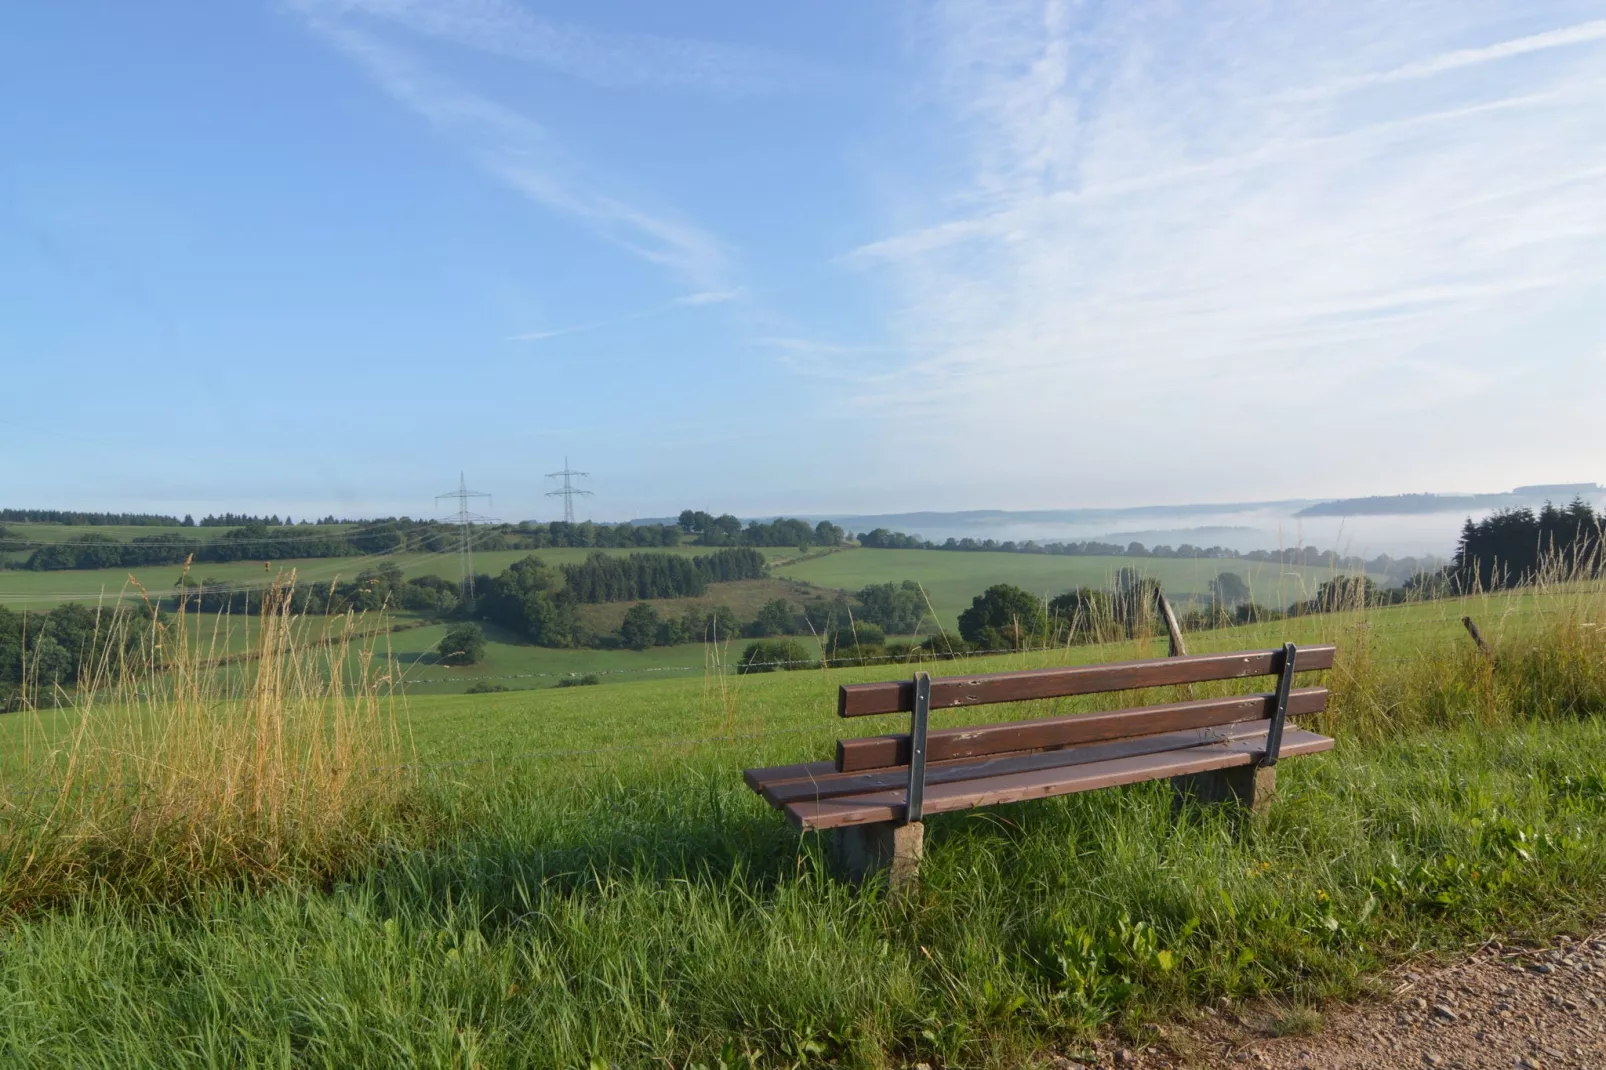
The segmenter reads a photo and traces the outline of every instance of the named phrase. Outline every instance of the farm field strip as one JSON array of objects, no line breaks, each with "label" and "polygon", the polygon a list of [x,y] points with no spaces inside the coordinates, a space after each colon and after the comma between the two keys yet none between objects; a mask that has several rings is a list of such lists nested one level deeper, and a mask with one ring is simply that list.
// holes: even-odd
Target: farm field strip
[{"label": "farm field strip", "polygon": [[[123,569],[33,571],[21,569],[0,570],[0,606],[48,609],[65,601],[138,600],[142,593],[130,581],[131,577],[153,595],[171,593],[183,571],[182,565],[172,564]],[[392,562],[402,569],[405,577],[432,575],[455,581],[459,578],[459,561],[456,549],[445,551],[396,551],[362,556],[294,559],[268,562],[250,561],[193,564],[188,573],[193,580],[215,579],[231,585],[256,586],[276,573],[294,570],[298,586],[349,580],[362,571]],[[563,548],[476,552],[473,557],[476,574],[497,574],[516,562],[532,555],[553,566],[582,563],[591,553],[624,554],[640,552],[662,552],[695,557],[714,552],[712,548],[683,546],[648,551],[642,548]],[[798,555],[796,548],[759,548],[771,560],[785,560]]]},{"label": "farm field strip", "polygon": [[1107,589],[1120,569],[1131,568],[1158,580],[1173,601],[1209,600],[1209,582],[1222,572],[1237,572],[1250,587],[1253,600],[1270,608],[1284,608],[1292,602],[1314,596],[1319,585],[1335,575],[1331,569],[1309,566],[1284,566],[1235,559],[1078,556],[1041,554],[849,548],[822,558],[775,566],[775,574],[819,585],[854,591],[871,584],[912,580],[920,583],[945,626],[952,627],[970,599],[995,583],[1010,583],[1045,598],[1082,586]]}]

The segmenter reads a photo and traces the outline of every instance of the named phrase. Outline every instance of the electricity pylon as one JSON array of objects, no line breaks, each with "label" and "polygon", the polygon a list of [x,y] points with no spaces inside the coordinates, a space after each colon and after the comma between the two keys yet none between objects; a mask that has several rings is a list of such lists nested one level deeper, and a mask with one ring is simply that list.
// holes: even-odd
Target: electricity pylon
[{"label": "electricity pylon", "polygon": [[573,486],[574,477],[589,478],[589,473],[571,470],[566,455],[562,471],[547,474],[547,478],[561,478],[563,482],[560,489],[547,493],[547,496],[562,497],[564,501],[564,521],[571,525],[575,523],[573,500],[575,496],[591,496],[592,492]]},{"label": "electricity pylon", "polygon": [[437,508],[442,498],[457,499],[458,507],[456,518],[461,532],[460,551],[460,566],[461,570],[460,591],[465,600],[474,598],[472,554],[472,524],[477,521],[486,521],[490,518],[471,513],[468,507],[470,499],[484,497],[489,505],[491,497],[489,493],[467,490],[465,476],[460,472],[460,488],[436,496]]}]

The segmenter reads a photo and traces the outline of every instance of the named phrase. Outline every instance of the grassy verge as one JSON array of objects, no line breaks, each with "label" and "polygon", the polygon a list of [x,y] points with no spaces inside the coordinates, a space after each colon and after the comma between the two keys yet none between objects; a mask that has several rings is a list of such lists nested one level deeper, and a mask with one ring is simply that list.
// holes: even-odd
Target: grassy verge
[{"label": "grassy verge", "polygon": [[76,901],[89,892],[135,901],[180,901],[212,886],[326,879],[370,861],[396,815],[410,779],[402,761],[407,751],[389,680],[368,648],[353,645],[367,627],[351,616],[337,630],[320,618],[316,632],[289,612],[289,588],[274,587],[248,638],[249,665],[220,656],[233,644],[224,632],[203,641],[184,612],[139,631],[127,611],[106,611],[81,675],[86,685],[57,705],[31,707],[7,718],[7,750],[0,767],[0,909],[24,913]]},{"label": "grassy verge", "polygon": [[[1206,998],[1276,993],[1297,1002],[1362,992],[1375,968],[1403,957],[1457,948],[1493,932],[1551,932],[1584,923],[1606,905],[1606,639],[1600,586],[1574,586],[1491,600],[1307,619],[1281,626],[1299,640],[1338,638],[1345,658],[1333,674],[1335,753],[1287,761],[1278,771],[1282,796],[1267,822],[1244,824],[1227,812],[1175,808],[1165,785],[1153,784],[931,819],[921,893],[903,904],[831,882],[816,837],[797,835],[740,784],[739,768],[818,757],[836,733],[827,703],[836,682],[888,675],[872,668],[420,701],[413,720],[428,769],[409,798],[432,817],[427,840],[396,826],[385,860],[332,886],[296,879],[251,891],[223,884],[189,898],[183,910],[134,910],[93,888],[50,916],[15,919],[0,939],[0,1046],[14,1061],[36,1063],[563,1066],[1015,1065],[1046,1045],[1072,1045],[1104,1023],[1128,1030]],[[1459,613],[1475,613],[1496,647],[1486,660],[1459,631]],[[1273,637],[1253,631],[1207,633],[1208,649],[1239,649]],[[1137,649],[1075,649],[1077,661],[1131,656]],[[1057,657],[1037,653],[972,667],[995,668]]]}]

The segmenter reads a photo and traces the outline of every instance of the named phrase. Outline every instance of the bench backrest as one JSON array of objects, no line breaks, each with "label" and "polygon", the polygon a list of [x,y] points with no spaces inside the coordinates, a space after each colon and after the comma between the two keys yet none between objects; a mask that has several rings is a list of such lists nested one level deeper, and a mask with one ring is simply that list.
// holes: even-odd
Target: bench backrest
[{"label": "bench backrest", "polygon": [[[1273,675],[1281,673],[1282,648],[1215,654],[1205,654],[1069,667],[932,678],[931,707],[936,709],[1061,697]],[[907,680],[880,683],[844,685],[839,688],[838,716],[854,717],[914,710],[914,683]],[[1298,647],[1295,672],[1331,669],[1337,647],[1329,644]]]},{"label": "bench backrest", "polygon": [[[1029,751],[1237,723],[1275,716],[1276,693],[1260,693],[928,732],[924,761],[939,761]],[[1049,669],[938,678],[930,680],[930,708],[937,709],[1092,694],[1283,674],[1284,651],[1280,648]],[[915,683],[910,680],[841,686],[838,715],[853,717],[915,710]],[[911,733],[839,741],[835,767],[843,773],[910,764]],[[1298,647],[1293,668],[1295,673],[1331,669],[1337,648],[1330,644]],[[1311,714],[1326,709],[1327,691],[1323,688],[1289,689],[1286,708],[1287,715]]]}]

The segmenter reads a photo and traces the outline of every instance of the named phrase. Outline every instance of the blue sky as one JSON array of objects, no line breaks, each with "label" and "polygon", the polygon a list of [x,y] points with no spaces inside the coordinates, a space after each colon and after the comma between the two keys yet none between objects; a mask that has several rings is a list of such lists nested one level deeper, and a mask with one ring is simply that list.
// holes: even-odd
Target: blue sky
[{"label": "blue sky", "polygon": [[13,5],[0,19],[0,498],[15,506],[427,515],[463,469],[506,519],[554,516],[543,475],[569,458],[590,473],[597,518],[656,515],[691,506],[749,514],[1109,505],[1467,489],[1606,478],[1606,20],[1599,3],[1093,4],[1026,3],[552,4],[498,0],[76,3]]}]

